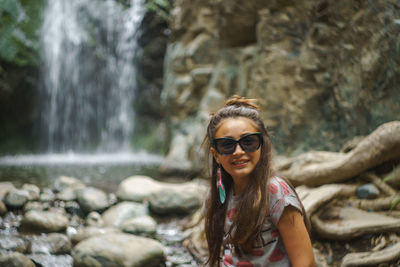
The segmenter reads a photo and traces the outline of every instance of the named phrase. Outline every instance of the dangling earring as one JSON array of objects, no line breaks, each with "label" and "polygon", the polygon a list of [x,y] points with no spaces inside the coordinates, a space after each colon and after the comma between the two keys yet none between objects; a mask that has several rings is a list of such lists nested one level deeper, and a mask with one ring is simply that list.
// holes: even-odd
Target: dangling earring
[{"label": "dangling earring", "polygon": [[218,178],[217,184],[217,188],[219,192],[220,200],[221,204],[224,204],[226,198],[226,194],[225,189],[223,185],[222,180],[221,168],[219,166],[217,173],[218,171],[219,180]]}]

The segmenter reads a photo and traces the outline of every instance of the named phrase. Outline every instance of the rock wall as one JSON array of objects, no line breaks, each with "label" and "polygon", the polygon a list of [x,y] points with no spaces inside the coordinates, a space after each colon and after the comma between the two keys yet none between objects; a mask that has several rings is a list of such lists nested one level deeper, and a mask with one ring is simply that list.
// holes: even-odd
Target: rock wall
[{"label": "rock wall", "polygon": [[175,0],[170,23],[171,34],[164,65],[164,85],[161,98],[165,112],[169,119],[169,127],[172,138],[170,150],[161,170],[167,172],[199,170],[203,164],[200,160],[205,156],[200,147],[209,114],[219,108],[227,97],[236,94],[259,99],[263,110],[263,118],[272,135],[274,146],[278,153],[297,154],[306,150],[337,150],[348,140],[357,135],[366,135],[382,123],[398,118],[400,110],[399,69],[400,40],[397,36],[400,32],[400,6],[395,0],[361,1],[349,1],[343,0],[291,1],[185,0]]}]

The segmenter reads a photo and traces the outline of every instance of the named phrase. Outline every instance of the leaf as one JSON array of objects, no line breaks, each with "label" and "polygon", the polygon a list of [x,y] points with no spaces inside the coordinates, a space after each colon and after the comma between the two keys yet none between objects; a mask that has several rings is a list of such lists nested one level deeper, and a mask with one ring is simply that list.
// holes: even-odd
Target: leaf
[{"label": "leaf", "polygon": [[400,194],[397,198],[397,199],[394,200],[391,205],[390,210],[393,210],[397,205],[400,201]]},{"label": "leaf", "polygon": [[17,20],[19,15],[18,2],[19,1],[13,0],[0,0],[0,14],[2,15],[3,12],[7,13],[10,16],[15,20]]}]

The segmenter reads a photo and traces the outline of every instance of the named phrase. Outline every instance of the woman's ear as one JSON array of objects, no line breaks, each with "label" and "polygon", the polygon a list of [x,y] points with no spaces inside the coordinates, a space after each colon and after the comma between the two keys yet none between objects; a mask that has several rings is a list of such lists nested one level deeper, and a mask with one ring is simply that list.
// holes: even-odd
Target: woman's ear
[{"label": "woman's ear", "polygon": [[214,158],[218,165],[219,163],[220,165],[219,159],[219,155],[216,150],[212,147],[211,146],[210,150]]}]

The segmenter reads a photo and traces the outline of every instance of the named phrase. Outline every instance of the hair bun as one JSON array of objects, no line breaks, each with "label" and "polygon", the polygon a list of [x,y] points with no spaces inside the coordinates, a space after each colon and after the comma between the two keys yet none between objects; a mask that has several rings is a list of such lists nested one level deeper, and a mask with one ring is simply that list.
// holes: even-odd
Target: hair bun
[{"label": "hair bun", "polygon": [[243,106],[245,107],[254,109],[259,110],[259,106],[256,104],[257,100],[255,99],[251,99],[239,96],[240,95],[233,95],[225,102],[225,106]]}]

